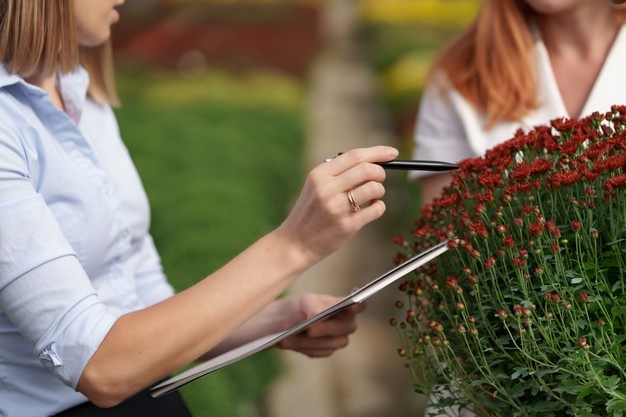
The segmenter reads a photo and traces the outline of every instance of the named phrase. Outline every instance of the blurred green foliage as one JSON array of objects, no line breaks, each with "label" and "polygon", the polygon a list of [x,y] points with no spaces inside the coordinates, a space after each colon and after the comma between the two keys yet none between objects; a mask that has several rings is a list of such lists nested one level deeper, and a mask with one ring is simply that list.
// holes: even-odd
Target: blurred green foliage
[{"label": "blurred green foliage", "polygon": [[[302,85],[290,79],[259,74],[237,76],[208,72],[185,77],[141,71],[125,71],[117,78],[123,105],[116,111],[123,136],[140,173],[152,205],[152,233],[159,249],[166,274],[178,291],[189,287],[228,261],[252,242],[279,224],[286,214],[290,203],[303,179],[301,160],[305,136],[302,117]],[[279,372],[279,364],[273,352],[265,352],[196,381],[181,390],[194,416],[253,417],[261,415],[262,399],[266,385]],[[254,280],[255,276],[241,276],[240,280]]]}]

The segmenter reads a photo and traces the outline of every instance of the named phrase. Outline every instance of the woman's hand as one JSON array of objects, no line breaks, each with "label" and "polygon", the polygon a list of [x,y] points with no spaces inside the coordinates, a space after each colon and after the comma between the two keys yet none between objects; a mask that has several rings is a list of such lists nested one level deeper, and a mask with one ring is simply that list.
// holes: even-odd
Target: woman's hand
[{"label": "woman's hand", "polygon": [[[283,340],[276,345],[280,348],[293,350],[304,354],[310,357],[327,357],[337,350],[346,346],[349,341],[349,335],[357,329],[356,315],[365,310],[366,306],[363,302],[351,306],[341,311],[332,317],[314,324],[301,333],[292,336]],[[296,310],[284,313],[295,319],[293,325],[311,317],[337,302],[340,298],[316,294],[306,294],[289,298],[291,302],[285,304]]]},{"label": "woman's hand", "polygon": [[310,265],[321,260],[335,251],[366,224],[381,217],[385,210],[385,206],[381,199],[385,193],[383,182],[386,176],[384,169],[375,163],[388,161],[396,158],[399,152],[395,149],[384,145],[348,151],[333,159],[316,167],[309,173],[302,191],[289,216],[276,231],[278,235],[287,240],[287,247],[296,250],[305,257],[305,263]]}]

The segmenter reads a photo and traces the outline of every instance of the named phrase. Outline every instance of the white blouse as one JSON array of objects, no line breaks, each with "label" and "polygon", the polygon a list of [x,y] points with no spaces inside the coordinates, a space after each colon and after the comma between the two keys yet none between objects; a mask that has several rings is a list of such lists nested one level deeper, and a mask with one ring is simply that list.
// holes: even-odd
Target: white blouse
[{"label": "white blouse", "polygon": [[87,400],[75,388],[85,366],[119,316],[143,308],[172,295],[174,290],[167,282],[149,231],[150,210],[142,184],[120,135],[114,114],[109,106],[98,104],[87,98],[88,75],[82,68],[57,80],[67,113],[57,109],[45,91],[28,83],[0,66],[0,417],[25,417],[53,415]]},{"label": "white blouse", "polygon": [[[414,136],[415,146],[413,155],[415,159],[436,160],[455,162],[468,158],[480,156],[496,145],[510,139],[519,128],[530,130],[536,126],[543,125],[556,118],[571,117],[568,113],[558,87],[546,47],[542,40],[537,39],[535,50],[538,65],[540,99],[538,108],[528,114],[519,121],[502,121],[487,131],[485,114],[470,104],[455,89],[449,89],[442,95],[439,83],[435,82],[427,87],[422,97]],[[626,104],[626,25],[622,25],[580,115],[585,116],[597,111],[602,112],[609,111],[611,106],[617,104]],[[415,178],[428,175],[428,172],[412,172],[410,177]]]}]

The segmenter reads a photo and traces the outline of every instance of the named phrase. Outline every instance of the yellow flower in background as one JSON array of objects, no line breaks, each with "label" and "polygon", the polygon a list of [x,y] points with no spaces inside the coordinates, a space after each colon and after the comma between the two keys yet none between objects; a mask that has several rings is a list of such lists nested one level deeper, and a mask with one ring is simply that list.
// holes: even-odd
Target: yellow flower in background
[{"label": "yellow flower in background", "polygon": [[389,96],[396,96],[419,91],[423,88],[426,75],[436,51],[429,53],[425,53],[422,51],[414,51],[406,54],[387,69],[383,76],[384,78],[385,90]]},{"label": "yellow flower in background", "polygon": [[359,0],[358,4],[360,16],[363,20],[381,23],[420,23],[440,26],[459,27],[468,23],[476,14],[480,4],[480,0]]}]

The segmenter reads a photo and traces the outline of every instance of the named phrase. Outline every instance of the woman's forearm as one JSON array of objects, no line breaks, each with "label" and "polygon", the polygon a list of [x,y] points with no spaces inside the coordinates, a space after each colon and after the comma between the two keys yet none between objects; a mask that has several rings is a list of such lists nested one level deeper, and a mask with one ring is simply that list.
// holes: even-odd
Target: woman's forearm
[{"label": "woman's forearm", "polygon": [[274,231],[258,241],[226,265],[204,280],[175,296],[151,307],[120,317],[88,363],[79,381],[77,389],[98,405],[106,407],[115,405],[154,382],[196,359],[218,344],[276,297],[309,265],[304,258],[285,244]]}]

